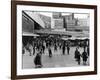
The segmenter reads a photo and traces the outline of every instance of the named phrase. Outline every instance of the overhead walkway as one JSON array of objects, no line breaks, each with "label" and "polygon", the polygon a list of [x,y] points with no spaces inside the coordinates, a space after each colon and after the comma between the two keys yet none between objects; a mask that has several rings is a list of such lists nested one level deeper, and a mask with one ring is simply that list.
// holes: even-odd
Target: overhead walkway
[{"label": "overhead walkway", "polygon": [[23,11],[36,22],[43,28],[45,28],[45,25],[43,21],[40,17],[37,12],[27,11]]}]

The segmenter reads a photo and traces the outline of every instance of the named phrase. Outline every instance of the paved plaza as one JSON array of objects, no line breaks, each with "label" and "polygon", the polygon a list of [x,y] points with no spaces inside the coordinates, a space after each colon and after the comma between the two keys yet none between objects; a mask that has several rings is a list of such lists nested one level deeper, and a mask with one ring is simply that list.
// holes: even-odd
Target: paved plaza
[{"label": "paved plaza", "polygon": [[[74,55],[76,47],[70,47],[70,52],[68,56],[67,51],[67,50],[66,48],[65,55],[62,55],[62,49],[57,48],[59,49],[56,51],[55,52],[52,46],[52,51],[53,55],[50,59],[48,52],[48,50],[46,47],[45,52],[46,53],[42,54],[42,63],[43,67],[41,68],[48,68],[63,67],[69,67],[84,66],[88,66],[89,64],[89,59],[88,57],[87,64],[88,65],[83,65],[83,62],[81,57],[81,62],[79,66],[76,60],[75,62],[75,60]],[[32,55],[30,56],[28,51],[26,50],[25,49],[25,54],[23,54],[22,59],[22,68],[25,69],[30,69],[35,68],[34,61],[34,59],[36,55]],[[83,48],[79,48],[80,53],[82,54],[83,50]]]}]

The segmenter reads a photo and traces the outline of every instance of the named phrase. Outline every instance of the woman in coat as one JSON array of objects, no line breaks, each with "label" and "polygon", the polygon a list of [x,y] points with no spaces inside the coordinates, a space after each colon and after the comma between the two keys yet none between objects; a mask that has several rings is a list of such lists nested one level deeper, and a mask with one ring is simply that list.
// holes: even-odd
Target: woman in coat
[{"label": "woman in coat", "polygon": [[78,48],[76,48],[75,53],[75,58],[78,63],[79,66],[80,64],[81,58],[80,60],[81,55],[79,51],[78,52]]},{"label": "woman in coat", "polygon": [[41,54],[39,53],[38,52],[34,60],[35,68],[41,68],[42,66],[41,58]]},{"label": "woman in coat", "polygon": [[84,48],[84,52],[82,54],[83,61],[83,65],[86,65],[87,60],[88,56],[86,51],[85,50]]}]

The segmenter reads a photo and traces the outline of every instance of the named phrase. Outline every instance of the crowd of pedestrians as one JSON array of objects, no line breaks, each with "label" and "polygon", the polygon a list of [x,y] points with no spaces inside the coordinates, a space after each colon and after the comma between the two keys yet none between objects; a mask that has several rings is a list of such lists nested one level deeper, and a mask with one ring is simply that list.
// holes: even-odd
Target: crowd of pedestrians
[{"label": "crowd of pedestrians", "polygon": [[[66,55],[64,54],[70,55],[71,47],[70,43],[66,41],[59,39],[55,38],[51,38],[47,37],[49,38],[42,38],[44,39],[40,38],[36,38],[30,41],[27,41],[26,44],[23,44],[23,49],[22,47],[23,52],[22,50],[23,56],[25,54],[25,50],[27,50],[29,52],[29,56],[35,56],[34,60],[35,68],[39,68],[43,67],[42,60],[41,59],[43,54],[48,54],[48,57],[51,58],[53,57],[54,52],[55,52],[60,49],[62,51],[61,55]],[[76,47],[75,45],[76,49],[73,54],[74,54],[75,61],[78,63],[79,66],[82,59],[83,65],[87,65],[87,60],[89,56],[89,45],[86,45],[82,47],[83,51],[84,52],[80,53],[79,48],[80,48],[78,44]],[[45,52],[47,48],[48,52],[48,53]],[[52,49],[53,47],[54,51],[53,53]],[[67,53],[64,51],[67,50]]]}]

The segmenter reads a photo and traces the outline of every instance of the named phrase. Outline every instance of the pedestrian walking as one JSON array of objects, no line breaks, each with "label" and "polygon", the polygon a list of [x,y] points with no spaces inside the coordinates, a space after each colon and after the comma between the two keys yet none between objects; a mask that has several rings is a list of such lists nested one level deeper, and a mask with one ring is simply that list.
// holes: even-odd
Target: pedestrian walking
[{"label": "pedestrian walking", "polygon": [[67,54],[69,55],[70,48],[71,47],[67,46]]},{"label": "pedestrian walking", "polygon": [[65,43],[63,43],[62,50],[63,55],[65,55]]},{"label": "pedestrian walking", "polygon": [[79,51],[78,52],[78,48],[76,48],[75,53],[75,58],[78,63],[79,66],[80,64],[81,58],[80,60],[81,55]]},{"label": "pedestrian walking", "polygon": [[23,44],[22,47],[22,54],[25,54],[25,49]]},{"label": "pedestrian walking", "polygon": [[87,53],[89,57],[89,45],[87,48]]},{"label": "pedestrian walking", "polygon": [[41,54],[39,53],[37,53],[36,57],[34,59],[35,68],[41,68],[42,66],[41,58]]},{"label": "pedestrian walking", "polygon": [[31,50],[29,42],[28,44],[27,42],[26,49],[29,53],[29,56],[31,56]]},{"label": "pedestrian walking", "polygon": [[86,65],[87,60],[88,56],[86,51],[85,50],[84,48],[84,52],[82,54],[83,61],[83,65]]},{"label": "pedestrian walking", "polygon": [[45,46],[43,44],[42,47],[43,53],[45,53]]},{"label": "pedestrian walking", "polygon": [[57,45],[55,43],[54,47],[54,51],[57,51]]},{"label": "pedestrian walking", "polygon": [[60,42],[59,45],[59,49],[61,49],[62,44]]},{"label": "pedestrian walking", "polygon": [[33,45],[33,56],[35,53],[35,45]]},{"label": "pedestrian walking", "polygon": [[50,45],[48,49],[49,55],[50,59],[52,56],[52,52],[50,47]]}]

